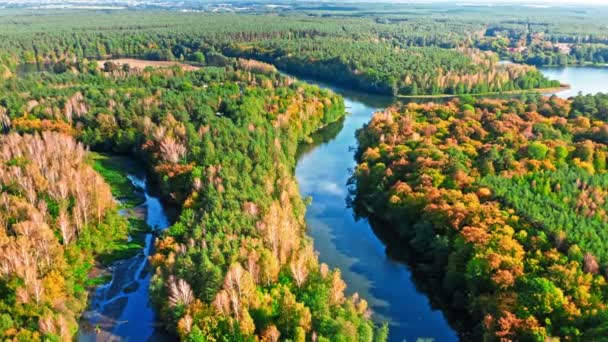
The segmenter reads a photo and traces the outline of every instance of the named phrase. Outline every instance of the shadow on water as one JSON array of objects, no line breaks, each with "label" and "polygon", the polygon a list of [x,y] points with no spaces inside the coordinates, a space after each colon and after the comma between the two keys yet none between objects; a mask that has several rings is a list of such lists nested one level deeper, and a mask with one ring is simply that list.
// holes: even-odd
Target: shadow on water
[{"label": "shadow on water", "polygon": [[338,134],[342,130],[344,126],[344,118],[342,118],[328,125],[322,129],[315,132],[311,135],[309,143],[304,143],[299,145],[296,157],[298,160],[304,155],[308,154],[320,145],[330,143]]},{"label": "shadow on water", "polygon": [[[313,238],[320,261],[341,269],[350,293],[357,292],[367,299],[374,313],[374,319],[379,323],[388,322],[390,327],[389,341],[414,341],[421,338],[441,341],[470,340],[474,339],[470,320],[466,314],[464,301],[461,308],[445,296],[441,287],[439,270],[428,260],[422,260],[395,231],[391,226],[374,219],[357,217],[350,205],[349,195],[353,190],[348,184],[356,164],[353,158],[357,144],[356,131],[369,122],[373,114],[397,102],[444,102],[440,99],[423,99],[401,100],[349,90],[308,79],[303,80],[330,89],[344,97],[349,114],[342,120],[316,133],[313,137],[312,143],[301,146],[296,167],[296,173],[302,197],[312,197],[312,202],[307,211],[306,217],[309,233]],[[510,97],[537,96],[533,94],[507,96]],[[493,97],[503,98],[507,95],[498,95]]]},{"label": "shadow on water", "polygon": [[445,292],[441,285],[441,278],[442,274],[437,274],[437,266],[430,260],[424,260],[418,256],[408,246],[408,242],[403,239],[400,235],[396,233],[396,229],[388,223],[373,217],[373,214],[355,208],[360,219],[368,221],[375,235],[385,244],[387,256],[396,262],[400,262],[408,265],[408,268],[411,273],[411,278],[418,292],[423,293],[428,297],[432,308],[442,311],[446,319],[458,334],[460,339],[464,341],[474,341],[474,324],[464,306],[460,311],[450,304],[450,299],[443,293]]}]

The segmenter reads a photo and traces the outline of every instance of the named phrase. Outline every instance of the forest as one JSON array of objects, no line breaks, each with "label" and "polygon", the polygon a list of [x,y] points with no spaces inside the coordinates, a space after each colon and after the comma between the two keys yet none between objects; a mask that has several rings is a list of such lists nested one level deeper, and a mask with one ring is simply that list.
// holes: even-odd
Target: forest
[{"label": "forest", "polygon": [[[95,280],[88,277],[97,257],[111,253],[126,243],[128,222],[119,215],[108,184],[89,166],[86,148],[71,136],[60,132],[44,131],[30,134],[19,135],[14,132],[0,137],[0,338],[27,341],[47,339],[69,339],[78,330],[77,319],[87,303],[87,289]],[[2,106],[3,123],[6,127],[9,115]]]},{"label": "forest", "polygon": [[[153,60],[183,60],[202,65],[223,66],[227,61],[226,56],[262,60],[290,73],[329,81],[337,84],[380,94],[412,96],[423,95],[484,94],[560,87],[559,82],[548,80],[533,67],[517,64],[498,64],[498,55],[489,51],[481,52],[471,42],[465,23],[438,24],[425,21],[405,26],[380,24],[370,18],[330,18],[314,19],[296,14],[288,17],[231,15],[197,15],[148,12],[137,16],[129,13],[92,15],[86,13],[79,16],[77,23],[65,18],[70,12],[38,17],[21,16],[17,24],[8,17],[0,16],[0,26],[2,33],[0,60],[4,62],[4,74],[11,75],[19,61],[30,63],[61,63],[83,58],[102,59],[113,57],[135,57]],[[446,30],[457,29],[457,35],[446,34]],[[50,32],[45,29],[49,20],[53,28]],[[128,26],[117,25],[116,22],[130,22]],[[430,33],[420,31],[428,27]]]},{"label": "forest", "polygon": [[[132,159],[142,164],[165,202],[178,208],[179,215],[167,230],[158,235],[150,262],[151,299],[163,328],[174,337],[187,341],[386,341],[389,325],[378,323],[365,297],[349,291],[341,270],[320,262],[305,222],[306,202],[301,197],[294,174],[298,148],[311,134],[347,116],[344,99],[335,93],[284,75],[279,71],[394,98],[451,96],[447,102],[398,104],[376,114],[357,136],[354,204],[359,215],[378,220],[399,235],[399,246],[416,256],[416,270],[439,282],[442,310],[454,312],[469,323],[473,340],[599,340],[608,335],[606,226],[607,218],[608,94],[582,95],[567,100],[537,95],[537,91],[565,86],[542,75],[534,66],[604,64],[608,59],[607,12],[599,9],[532,8],[410,4],[406,5],[376,3],[259,5],[250,13],[200,13],[190,9],[110,10],[1,8],[0,18],[0,340],[54,341],[75,339],[80,318],[96,285],[109,281],[101,271],[143,247],[131,238],[141,224],[122,214],[140,199],[129,198],[127,179],[101,165],[101,153]],[[118,57],[178,63],[161,69],[111,62]],[[487,98],[507,94],[511,98]]]},{"label": "forest", "polygon": [[435,47],[417,47],[401,48],[379,42],[354,42],[350,39],[317,38],[309,40],[281,40],[237,46],[224,52],[230,56],[238,56],[262,60],[276,65],[280,68],[297,74],[324,80],[379,94],[416,96],[422,95],[469,94],[484,94],[544,88],[559,88],[561,83],[548,80],[534,68],[516,64],[497,65],[498,57],[492,53],[486,53],[473,49],[447,49]]},{"label": "forest", "polygon": [[497,7],[491,6],[479,6],[443,3],[409,3],[405,4],[382,2],[361,2],[347,5],[341,4],[308,5],[300,4],[291,9],[288,13],[304,13],[310,16],[326,18],[370,18],[380,25],[376,32],[387,31],[379,34],[402,46],[437,46],[441,47],[472,46],[488,51],[494,51],[503,58],[526,64],[539,66],[592,65],[605,65],[607,61],[605,51],[608,46],[608,28],[604,25],[608,17],[608,12],[604,6],[591,5],[582,3],[577,6],[528,6],[524,4],[503,4]]},{"label": "forest", "polygon": [[529,96],[518,99],[478,99],[465,97],[442,104],[408,104],[390,108],[376,114],[370,123],[359,131],[358,166],[353,176],[356,183],[355,202],[361,215],[381,219],[400,236],[402,247],[413,249],[428,275],[440,279],[445,308],[465,313],[474,324],[475,339],[535,340],[564,339],[596,340],[607,335],[606,316],[607,270],[605,226],[606,222],[606,167],[608,122],[603,114],[606,94],[565,100],[554,97]]},{"label": "forest", "polygon": [[[302,59],[309,56],[316,76],[332,65],[332,75],[355,77],[357,70],[372,79],[379,78],[383,87],[394,86],[400,93],[408,94],[405,76],[418,71],[405,63],[413,56],[399,56],[403,49],[419,46],[424,54],[433,56],[437,51],[427,47],[437,47],[442,49],[473,48],[495,52],[502,58],[534,65],[560,66],[574,64],[605,64],[608,44],[608,30],[605,25],[608,15],[606,8],[601,6],[579,6],[575,9],[557,6],[546,8],[511,5],[498,8],[485,6],[459,6],[455,4],[385,3],[358,2],[348,5],[287,2],[281,6],[269,6],[263,1],[251,1],[246,13],[190,13],[188,7],[183,14],[176,11],[100,11],[66,10],[42,11],[30,16],[32,10],[7,8],[0,13],[0,59],[10,67],[22,62],[51,61],[77,56],[90,58],[121,57],[141,57],[157,59],[182,59],[201,62],[201,52],[208,62],[218,63],[226,50],[234,52],[234,45],[256,46],[267,59],[281,64],[294,69],[289,72],[302,71]],[[315,43],[319,44],[319,51],[311,51],[304,56],[288,56],[295,51],[302,52],[304,48]],[[393,75],[382,69],[386,66],[393,69],[407,67],[404,74]],[[477,80],[480,86],[492,87],[491,80]],[[430,63],[421,70],[444,66]],[[378,86],[369,84],[365,90],[375,90]],[[378,51],[389,54],[378,59]],[[422,88],[433,89],[425,84],[416,84]],[[195,6],[189,2],[181,2],[185,6]],[[352,46],[346,45],[349,41],[358,43]],[[356,78],[358,83],[369,80]],[[466,72],[476,71],[465,67]]]},{"label": "forest", "polygon": [[[2,337],[23,340],[43,340],[74,335],[74,320],[82,310],[86,297],[82,283],[87,278],[87,262],[106,245],[107,239],[126,236],[119,223],[126,220],[117,216],[108,185],[87,165],[85,145],[96,151],[128,154],[143,161],[157,181],[165,199],[182,208],[180,217],[156,243],[156,253],[151,259],[154,275],[151,286],[153,300],[167,329],[186,341],[234,340],[305,340],[313,337],[319,341],[350,340],[385,340],[387,331],[371,323],[367,302],[356,295],[347,297],[340,272],[318,262],[311,240],[304,233],[304,207],[292,175],[296,145],[314,131],[344,116],[344,101],[335,94],[270,72],[262,73],[251,70],[273,70],[260,62],[235,61],[229,68],[212,67],[188,73],[179,67],[164,69],[139,69],[106,65],[101,70],[94,61],[71,64],[69,73],[44,73],[9,79],[2,84],[0,105],[4,130],[10,132],[3,141],[3,211],[4,256],[2,263],[0,306],[12,310],[2,316]],[[39,244],[54,252],[40,255]],[[58,180],[40,177],[52,171]],[[21,260],[19,252],[30,256]],[[41,242],[29,237],[40,235]]]}]

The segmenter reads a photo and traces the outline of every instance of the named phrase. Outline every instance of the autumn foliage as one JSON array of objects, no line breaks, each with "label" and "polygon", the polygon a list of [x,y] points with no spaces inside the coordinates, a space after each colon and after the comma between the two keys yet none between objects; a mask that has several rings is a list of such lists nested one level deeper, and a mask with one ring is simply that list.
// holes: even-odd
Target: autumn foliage
[{"label": "autumn foliage", "polygon": [[377,113],[369,125],[359,132],[358,168],[355,173],[358,188],[356,201],[362,214],[378,216],[392,227],[423,264],[431,263],[431,275],[442,279],[438,290],[443,294],[446,309],[467,313],[476,326],[477,338],[543,341],[554,337],[592,340],[605,335],[605,327],[597,322],[606,317],[606,274],[601,274],[606,264],[606,208],[603,189],[606,183],[606,147],[599,128],[607,124],[598,117],[573,109],[572,102],[556,98],[532,97],[524,100],[459,99],[443,104],[408,104]]},{"label": "autumn foliage", "polygon": [[84,285],[92,254],[104,252],[108,247],[104,243],[118,236],[124,237],[124,226],[116,221],[115,203],[109,187],[87,162],[87,150],[71,137],[59,133],[43,132],[42,134],[26,135],[11,134],[0,137],[0,289],[0,336],[21,341],[55,337],[64,340],[69,340],[77,328],[76,320],[86,304]]},{"label": "autumn foliage", "polygon": [[[45,130],[45,126],[35,124],[47,120],[72,128],[72,134],[92,149],[130,154],[146,166],[164,199],[181,209],[180,217],[156,242],[156,252],[150,259],[153,274],[150,291],[161,320],[167,329],[185,340],[205,341],[236,340],[369,340],[376,336],[379,341],[386,339],[386,329],[373,325],[365,299],[345,296],[346,285],[339,272],[319,263],[311,241],[305,234],[304,208],[293,174],[298,144],[319,128],[336,121],[345,113],[343,100],[334,93],[274,73],[268,65],[243,60],[235,62],[239,69],[210,67],[191,72],[176,68],[157,70],[101,70],[77,62],[71,75],[48,75],[46,89],[36,88],[30,79],[17,79],[10,81],[33,91],[12,96],[0,119],[11,129],[22,133]],[[77,217],[94,224],[97,216],[81,215],[83,205],[76,200],[65,209],[61,222]],[[71,229],[74,225],[66,225],[66,241],[80,241],[82,233]],[[101,202],[86,202],[87,213]],[[78,184],[94,184],[92,180],[83,180]]]}]

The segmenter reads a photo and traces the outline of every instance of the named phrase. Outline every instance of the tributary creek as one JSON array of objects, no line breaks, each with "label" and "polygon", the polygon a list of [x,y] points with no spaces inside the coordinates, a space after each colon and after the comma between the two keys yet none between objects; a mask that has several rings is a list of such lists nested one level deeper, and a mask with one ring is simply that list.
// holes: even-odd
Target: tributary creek
[{"label": "tributary creek", "polygon": [[[155,312],[150,302],[149,289],[151,276],[147,258],[153,253],[154,243],[154,233],[149,233],[144,236],[145,245],[140,253],[129,259],[119,261],[113,264],[110,269],[112,280],[108,283],[97,287],[91,295],[89,307],[82,317],[78,340],[83,342],[94,341],[162,341],[168,340],[159,327]],[[144,217],[147,225],[154,231],[163,230],[170,225],[167,211],[158,197],[152,195],[143,170],[141,173],[128,175],[135,188],[143,194],[144,202],[135,209],[136,213]]]}]

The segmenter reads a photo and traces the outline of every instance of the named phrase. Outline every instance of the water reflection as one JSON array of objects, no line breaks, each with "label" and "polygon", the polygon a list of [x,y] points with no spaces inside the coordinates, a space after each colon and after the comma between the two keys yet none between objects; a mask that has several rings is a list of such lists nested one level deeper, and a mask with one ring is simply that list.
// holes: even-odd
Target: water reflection
[{"label": "water reflection", "polygon": [[310,234],[314,240],[316,250],[320,253],[320,260],[334,267],[339,267],[348,286],[349,293],[357,292],[367,299],[374,312],[374,318],[379,322],[390,322],[390,341],[414,341],[418,338],[431,338],[437,341],[453,341],[459,339],[441,311],[437,310],[427,296],[417,284],[410,269],[400,260],[387,256],[386,243],[379,238],[366,220],[356,220],[352,209],[347,206],[348,187],[347,183],[356,164],[353,157],[357,141],[354,133],[370,120],[373,113],[390,105],[394,100],[380,96],[371,96],[357,92],[331,87],[335,91],[344,96],[349,114],[345,119],[318,132],[314,137],[314,143],[301,147],[296,173],[302,196],[312,196],[312,202],[307,211],[306,218]]},{"label": "water reflection", "polygon": [[[409,253],[409,249],[384,223],[353,219],[353,210],[347,207],[344,199],[348,189],[347,183],[355,163],[353,159],[353,149],[356,145],[355,132],[369,121],[373,112],[389,106],[393,100],[380,96],[374,96],[317,83],[322,86],[330,88],[344,96],[350,114],[342,121],[314,135],[314,143],[302,147],[296,170],[302,196],[311,196],[313,200],[306,217],[310,232],[320,253],[320,260],[332,266],[341,268],[350,292],[358,292],[368,299],[378,321],[389,321],[391,341],[414,340],[427,337],[440,341],[458,340],[458,336],[450,325],[457,327],[461,338],[468,339],[466,333],[470,328],[464,312],[438,311],[437,308],[446,308],[440,296],[439,281],[429,276],[429,272],[422,273],[415,270],[428,270],[433,266],[425,264]],[[579,92],[590,93],[605,91],[605,80],[608,76],[608,68],[570,68],[557,69],[540,69],[546,76],[571,85],[571,89],[557,94],[563,97],[573,96]]]}]

